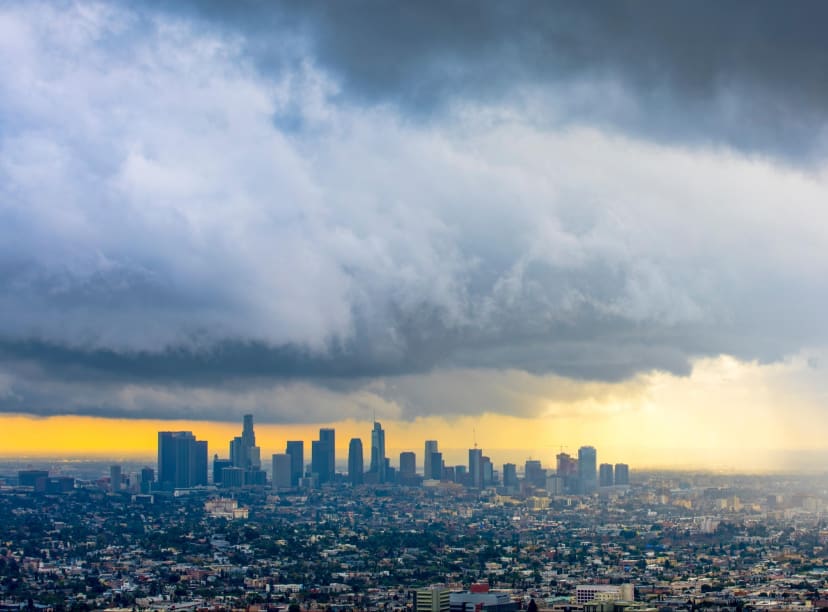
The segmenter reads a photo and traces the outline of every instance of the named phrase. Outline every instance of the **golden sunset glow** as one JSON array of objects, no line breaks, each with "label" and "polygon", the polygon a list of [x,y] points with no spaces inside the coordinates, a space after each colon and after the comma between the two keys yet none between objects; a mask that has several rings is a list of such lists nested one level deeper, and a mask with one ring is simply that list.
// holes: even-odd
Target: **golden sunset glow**
[{"label": "golden sunset glow", "polygon": [[[545,465],[554,466],[554,455],[561,450],[575,454],[579,445],[595,445],[601,461],[626,462],[638,467],[712,467],[758,471],[802,467],[796,453],[824,453],[826,427],[815,419],[820,407],[805,388],[793,388],[778,381],[791,379],[791,372],[808,371],[801,361],[765,366],[726,358],[698,361],[692,375],[684,378],[657,373],[631,385],[620,384],[616,393],[597,399],[550,403],[547,412],[535,417],[522,418],[489,413],[455,418],[423,417],[409,421],[380,418],[387,433],[387,446],[393,466],[400,451],[414,450],[420,462],[424,439],[437,439],[448,464],[466,464],[467,450],[476,443],[498,466],[507,461],[520,463],[529,458],[541,459]],[[68,416],[41,418],[19,415],[0,416],[0,429],[3,433],[3,456],[96,456],[155,459],[158,430],[189,430],[209,443],[209,453],[226,457],[229,440],[240,433],[241,422],[134,420]],[[371,421],[350,420],[337,422],[283,425],[256,422],[257,439],[265,459],[273,453],[283,452],[286,440],[304,440],[308,462],[311,440],[318,438],[319,427],[336,427],[337,458],[345,460],[350,437],[370,438]]]}]

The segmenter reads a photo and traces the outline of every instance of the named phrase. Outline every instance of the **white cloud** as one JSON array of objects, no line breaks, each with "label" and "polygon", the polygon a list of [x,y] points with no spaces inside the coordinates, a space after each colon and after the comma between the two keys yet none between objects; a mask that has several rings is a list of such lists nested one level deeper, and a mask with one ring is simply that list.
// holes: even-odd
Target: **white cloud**
[{"label": "white cloud", "polygon": [[[694,357],[730,353],[746,359],[774,359],[826,341],[819,305],[828,295],[826,176],[720,150],[657,145],[594,127],[542,128],[529,111],[541,112],[551,96],[583,95],[585,88],[535,91],[500,108],[459,106],[428,122],[412,122],[393,107],[362,107],[338,100],[339,84],[307,57],[270,79],[249,63],[238,39],[206,33],[170,17],[138,15],[128,8],[89,4],[58,6],[7,6],[0,14],[0,49],[11,61],[0,80],[0,304],[0,338],[9,343],[37,340],[71,349],[158,352],[173,348],[204,351],[223,340],[297,346],[315,356],[367,354],[367,379],[389,361],[406,371],[451,365],[451,377],[476,366],[609,379],[660,369],[685,372]],[[100,406],[185,405],[186,389],[160,393],[124,391],[92,402]],[[416,386],[399,379],[393,411],[418,406]],[[533,411],[509,392],[498,410]],[[468,404],[454,389],[446,397]]]}]

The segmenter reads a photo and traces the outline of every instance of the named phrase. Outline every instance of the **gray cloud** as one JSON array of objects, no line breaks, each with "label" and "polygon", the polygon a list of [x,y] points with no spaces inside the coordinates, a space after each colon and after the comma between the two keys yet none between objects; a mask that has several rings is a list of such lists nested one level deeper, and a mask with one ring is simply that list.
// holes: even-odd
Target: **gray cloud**
[{"label": "gray cloud", "polygon": [[457,2],[418,2],[415,7],[369,1],[358,5],[315,2],[277,4],[223,3],[195,3],[189,16],[197,15],[213,27],[243,36],[243,47],[265,73],[278,73],[307,56],[337,79],[344,99],[371,104],[394,104],[413,117],[433,116],[448,107],[498,103],[532,93],[543,95],[543,103],[532,109],[539,124],[598,123],[669,142],[699,145],[721,144],[746,151],[800,159],[825,153],[825,103],[828,93],[823,75],[828,71],[828,56],[821,25],[828,16],[828,8],[818,1],[800,3],[795,12],[777,2],[697,2],[690,6],[667,3],[614,2],[611,6],[561,2]]},{"label": "gray cloud", "polygon": [[[0,10],[0,53],[12,58],[0,83],[0,151],[0,409],[9,412],[111,414],[131,416],[229,418],[256,407],[263,420],[292,421],[358,415],[371,408],[409,418],[432,411],[465,413],[464,386],[481,383],[478,375],[442,377],[442,373],[508,371],[618,383],[656,369],[686,375],[697,357],[724,353],[767,362],[826,341],[821,309],[828,295],[826,177],[812,164],[797,170],[794,157],[819,146],[818,86],[781,69],[781,56],[763,73],[749,60],[770,23],[770,4],[730,31],[734,8],[703,7],[715,24],[698,58],[688,48],[701,17],[669,13],[661,4],[645,16],[620,3],[599,14],[569,4],[539,11],[539,5],[445,5],[456,21],[425,4],[409,15],[391,15],[388,4],[339,16],[340,6],[281,5],[266,15],[214,12],[194,21],[193,13],[86,3],[64,6],[26,3]],[[715,147],[686,148],[686,141],[732,144],[745,150],[797,153],[783,164]],[[790,119],[808,127],[808,137],[793,147],[770,136]],[[779,52],[793,62],[812,42],[807,31]],[[505,391],[491,410],[535,415],[533,403],[510,406]],[[747,103],[774,110],[762,123],[741,112]],[[698,117],[717,109],[705,126],[675,119],[689,109]],[[618,93],[610,109],[598,109],[609,88]],[[788,15],[779,22],[784,34],[796,25]],[[415,387],[431,383],[440,400]],[[535,384],[516,374],[509,384]]]}]

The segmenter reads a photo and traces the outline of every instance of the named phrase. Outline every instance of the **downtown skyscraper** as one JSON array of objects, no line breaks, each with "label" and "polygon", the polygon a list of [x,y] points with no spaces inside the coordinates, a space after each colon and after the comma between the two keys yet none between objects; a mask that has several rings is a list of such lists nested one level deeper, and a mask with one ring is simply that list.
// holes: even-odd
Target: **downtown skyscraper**
[{"label": "downtown skyscraper", "polygon": [[256,444],[256,440],[253,425],[253,415],[248,414],[243,416],[243,428],[241,436],[235,437],[230,443],[230,459],[234,467],[241,468],[247,470],[253,469],[257,470],[261,468],[261,462],[260,449]]},{"label": "downtown skyscraper", "polygon": [[357,438],[352,438],[349,443],[348,466],[348,481],[353,485],[358,485],[364,483],[364,466],[363,447],[361,439]]},{"label": "downtown skyscraper", "polygon": [[299,481],[304,475],[304,441],[297,441],[287,441],[286,446],[286,453],[291,457],[291,486],[295,487],[299,485]]},{"label": "downtown skyscraper", "polygon": [[172,490],[180,488],[188,488],[207,485],[208,453],[207,442],[197,440],[191,431],[163,431],[158,433],[158,484],[162,490]]},{"label": "downtown skyscraper", "polygon": [[319,484],[323,484],[334,480],[335,472],[335,430],[331,428],[322,428],[319,432],[319,440],[312,441],[311,450],[311,468],[312,474],[316,475]]},{"label": "downtown skyscraper", "polygon": [[385,453],[385,433],[380,423],[375,421],[371,436],[371,461],[369,471],[372,475],[373,482],[382,483],[386,482],[387,478],[386,470],[387,464]]}]

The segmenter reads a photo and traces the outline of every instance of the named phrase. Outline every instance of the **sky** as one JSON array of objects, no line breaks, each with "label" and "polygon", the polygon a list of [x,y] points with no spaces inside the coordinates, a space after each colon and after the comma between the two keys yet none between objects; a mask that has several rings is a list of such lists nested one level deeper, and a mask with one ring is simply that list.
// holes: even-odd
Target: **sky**
[{"label": "sky", "polygon": [[795,12],[777,2],[474,3],[46,2],[14,0],[0,4],[0,292],[0,456],[117,453],[152,456],[158,429],[192,429],[221,454],[246,413],[255,414],[264,451],[280,452],[287,438],[313,439],[319,426],[335,425],[343,452],[351,435],[367,439],[374,417],[386,426],[389,450],[417,450],[432,436],[458,455],[476,441],[497,460],[539,458],[551,465],[555,451],[592,443],[602,459],[639,465],[759,469],[822,469],[827,452],[828,262],[828,44],[822,30],[828,7],[822,2],[798,2]]}]

